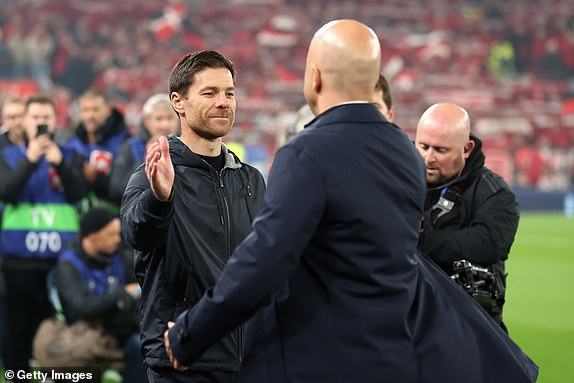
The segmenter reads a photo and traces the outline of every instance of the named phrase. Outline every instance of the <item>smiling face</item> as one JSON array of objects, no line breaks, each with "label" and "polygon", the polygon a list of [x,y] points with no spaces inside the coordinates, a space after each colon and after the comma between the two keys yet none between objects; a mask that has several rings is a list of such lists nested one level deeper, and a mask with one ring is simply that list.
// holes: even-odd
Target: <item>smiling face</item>
[{"label": "smiling face", "polygon": [[182,131],[189,128],[198,136],[208,140],[216,139],[227,135],[234,123],[236,104],[234,82],[231,72],[225,68],[205,68],[195,74],[194,82],[184,95],[174,91],[171,96],[174,108],[180,115],[182,122]]}]

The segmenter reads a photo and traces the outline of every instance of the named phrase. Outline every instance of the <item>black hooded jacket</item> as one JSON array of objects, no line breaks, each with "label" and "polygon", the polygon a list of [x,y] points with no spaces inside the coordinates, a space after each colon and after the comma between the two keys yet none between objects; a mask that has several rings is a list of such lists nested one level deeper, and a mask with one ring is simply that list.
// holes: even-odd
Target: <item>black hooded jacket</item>
[{"label": "black hooded jacket", "polygon": [[[194,305],[201,297],[206,289],[213,286],[233,250],[251,230],[251,223],[262,206],[265,189],[263,177],[256,169],[239,161],[236,156],[223,146],[226,158],[225,168],[219,173],[191,151],[177,137],[169,137],[171,159],[175,170],[175,178],[171,200],[164,202],[157,200],[151,190],[143,166],[139,166],[127,185],[121,205],[122,228],[124,237],[137,251],[136,276],[142,287],[141,330],[142,347],[146,365],[153,367],[171,367],[163,342],[163,337],[168,321],[174,321],[180,313]],[[192,366],[192,370],[210,370],[239,371],[243,349],[243,329],[237,329],[207,351],[203,357]]]},{"label": "black hooded jacket", "polygon": [[[504,263],[507,258],[517,230],[519,219],[518,203],[514,194],[507,183],[499,176],[484,166],[485,158],[481,148],[482,144],[478,138],[471,136],[475,146],[460,176],[443,187],[428,190],[425,202],[425,212],[422,230],[419,237],[418,248],[437,263],[447,274],[452,274],[453,261],[465,259],[477,265],[494,269],[500,287],[505,288],[505,278]],[[456,200],[451,211],[438,218],[432,215],[433,206],[439,201],[442,192],[445,197],[449,195],[449,200]]]}]

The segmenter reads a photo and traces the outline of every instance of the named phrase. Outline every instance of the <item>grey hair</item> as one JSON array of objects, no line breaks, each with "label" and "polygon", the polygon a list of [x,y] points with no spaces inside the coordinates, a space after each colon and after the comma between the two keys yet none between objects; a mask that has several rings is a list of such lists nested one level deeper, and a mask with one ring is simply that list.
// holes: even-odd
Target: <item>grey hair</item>
[{"label": "grey hair", "polygon": [[167,106],[171,108],[171,103],[169,95],[166,93],[159,93],[153,95],[147,99],[142,108],[142,113],[144,117],[151,115],[157,107],[163,105]]}]

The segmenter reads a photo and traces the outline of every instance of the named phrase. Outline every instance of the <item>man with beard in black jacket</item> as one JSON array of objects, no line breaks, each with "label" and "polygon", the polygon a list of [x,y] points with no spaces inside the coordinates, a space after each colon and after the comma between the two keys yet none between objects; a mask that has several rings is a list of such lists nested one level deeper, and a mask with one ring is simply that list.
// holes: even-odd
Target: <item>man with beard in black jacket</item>
[{"label": "man with beard in black jacket", "polygon": [[137,251],[136,274],[142,288],[141,331],[142,348],[150,382],[236,382],[243,355],[243,327],[238,327],[210,349],[186,371],[180,372],[173,369],[163,344],[163,334],[171,320],[196,303],[208,288],[213,286],[236,245],[250,232],[252,221],[262,205],[265,189],[263,177],[256,169],[243,163],[222,144],[222,137],[228,133],[233,125],[236,107],[233,63],[213,50],[187,54],[175,65],[170,76],[169,89],[171,103],[180,118],[181,137],[162,137],[148,148],[145,161],[133,174],[125,190],[121,207],[122,226],[124,237]]},{"label": "man with beard in black jacket", "polygon": [[122,143],[130,136],[122,113],[111,105],[106,95],[100,91],[88,90],[79,99],[78,103],[81,122],[75,130],[75,136],[69,140],[68,145],[84,157],[85,161],[83,170],[86,181],[90,186],[91,192],[89,199],[83,208],[84,212],[90,205],[99,205],[117,211],[118,205],[113,203],[109,193],[112,168],[113,161]]},{"label": "man with beard in black jacket", "polygon": [[[425,203],[425,213],[418,248],[437,263],[446,273],[458,277],[453,262],[464,260],[493,274],[494,280],[473,281],[479,283],[487,282],[489,286],[477,299],[495,320],[505,329],[502,319],[506,276],[504,266],[518,227],[519,218],[518,203],[508,184],[499,176],[484,166],[485,156],[481,149],[482,143],[478,138],[470,134],[470,120],[466,110],[454,104],[440,103],[432,106],[425,111],[418,124],[415,141],[416,147],[425,161],[428,190]],[[480,279],[474,268],[475,278]]]}]

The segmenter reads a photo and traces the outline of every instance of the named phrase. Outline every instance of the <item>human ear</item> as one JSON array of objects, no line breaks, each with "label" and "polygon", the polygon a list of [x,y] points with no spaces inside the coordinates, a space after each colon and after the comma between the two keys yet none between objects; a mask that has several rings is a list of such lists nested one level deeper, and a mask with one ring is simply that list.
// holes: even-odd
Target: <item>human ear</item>
[{"label": "human ear", "polygon": [[183,102],[183,96],[178,92],[172,92],[170,96],[172,106],[175,111],[180,115],[184,113]]},{"label": "human ear", "polygon": [[312,73],[312,88],[315,93],[320,93],[322,87],[321,70],[314,65],[313,65],[311,69]]}]

